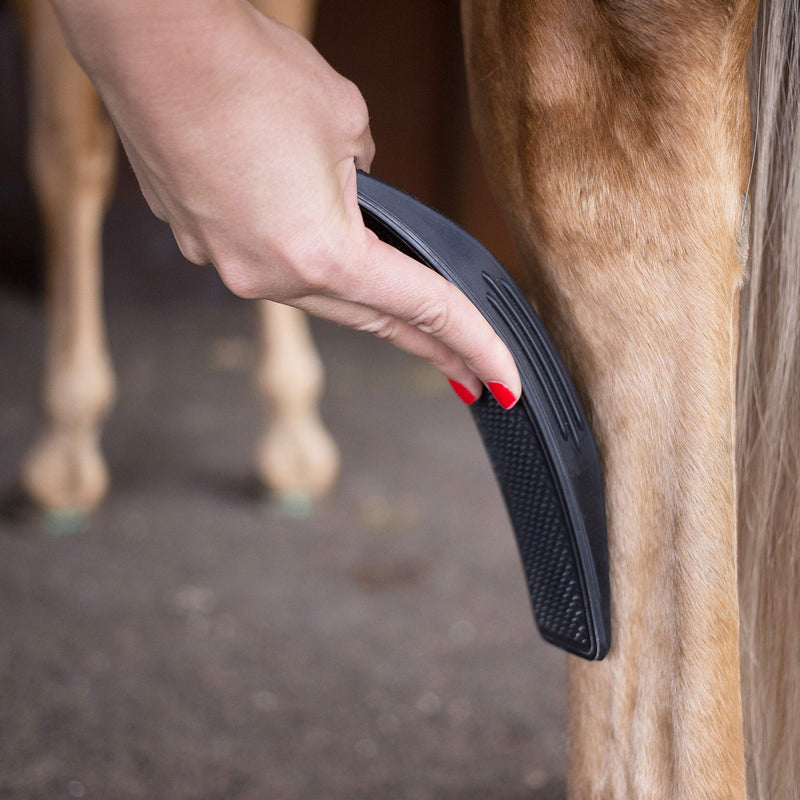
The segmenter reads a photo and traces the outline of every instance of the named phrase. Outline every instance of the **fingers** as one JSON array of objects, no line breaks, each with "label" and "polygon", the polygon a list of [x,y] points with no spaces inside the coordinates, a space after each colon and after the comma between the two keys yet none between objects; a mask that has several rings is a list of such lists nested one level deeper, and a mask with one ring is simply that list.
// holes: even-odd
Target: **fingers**
[{"label": "fingers", "polygon": [[[448,371],[456,362],[452,360],[452,353],[483,383],[489,386],[502,405],[509,407],[520,397],[521,383],[514,359],[508,349],[483,316],[462,292],[434,271],[401,253],[369,232],[363,261],[360,268],[349,273],[349,285],[343,288],[348,299],[399,322],[434,339],[449,352],[447,357],[436,352],[433,356],[443,358],[442,365],[432,361],[448,377],[463,383],[459,376]],[[392,328],[393,341],[399,337],[410,344],[412,336]],[[472,379],[468,386],[476,386]]]},{"label": "fingers", "polygon": [[397,318],[368,307],[342,299],[313,295],[293,301],[293,305],[311,314],[354,329],[370,333],[388,341],[406,352],[422,358],[430,363],[450,380],[459,383],[467,389],[474,399],[480,396],[483,388],[481,382],[459,356],[436,337]]}]

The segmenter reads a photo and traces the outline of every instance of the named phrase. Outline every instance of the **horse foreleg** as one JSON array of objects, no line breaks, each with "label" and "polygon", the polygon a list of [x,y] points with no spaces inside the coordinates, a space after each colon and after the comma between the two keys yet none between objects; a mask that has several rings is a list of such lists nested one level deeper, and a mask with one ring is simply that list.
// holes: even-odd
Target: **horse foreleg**
[{"label": "horse foreleg", "polygon": [[536,300],[584,398],[600,447],[606,482],[612,598],[612,647],[606,662],[588,663],[569,657],[569,794],[582,800],[593,798],[744,798],[744,761],[739,673],[733,451],[734,388],[738,290],[744,272],[738,247],[749,163],[749,119],[744,65],[755,3],[585,2],[581,0],[476,0],[463,8],[473,116],[488,169],[536,288]]},{"label": "horse foreleg", "polygon": [[[264,404],[267,421],[255,455],[258,475],[266,486],[280,496],[300,495],[315,498],[328,491],[338,475],[339,459],[337,447],[321,421],[318,406],[323,386],[323,370],[304,314],[296,309],[265,301],[258,301],[262,344],[258,385]],[[315,20],[317,0],[254,0],[253,4],[263,13],[273,17],[307,37],[311,36]]]},{"label": "horse foreleg", "polygon": [[100,242],[103,214],[112,188],[116,158],[116,142],[113,128],[92,86],[67,49],[52,10],[46,0],[32,0],[21,6],[29,42],[30,118],[29,148],[30,170],[44,226],[46,269],[46,346],[43,381],[44,431],[22,465],[22,485],[33,499],[47,509],[91,510],[101,501],[108,487],[108,474],[99,446],[100,428],[114,395],[114,379],[107,349],[102,311]]},{"label": "horse foreleg", "polygon": [[256,451],[256,464],[259,475],[266,486],[280,496],[298,495],[316,498],[328,491],[337,477],[339,465],[338,449],[320,419],[318,405],[323,385],[323,368],[311,337],[307,317],[298,309],[266,301],[258,301],[262,339],[262,357],[259,372],[259,389],[267,407],[268,424]]}]

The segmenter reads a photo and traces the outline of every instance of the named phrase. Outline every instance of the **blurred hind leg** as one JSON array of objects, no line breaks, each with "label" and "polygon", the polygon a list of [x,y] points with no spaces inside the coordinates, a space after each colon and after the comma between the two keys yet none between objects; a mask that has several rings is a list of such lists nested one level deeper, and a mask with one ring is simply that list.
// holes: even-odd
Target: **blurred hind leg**
[{"label": "blurred hind leg", "polygon": [[46,347],[43,382],[44,430],[26,458],[22,470],[22,484],[32,499],[46,509],[89,511],[99,504],[107,491],[108,475],[99,442],[101,425],[114,395],[114,380],[107,348],[102,309],[101,274],[101,228],[104,211],[111,193],[116,163],[116,141],[113,128],[90,82],[68,52],[52,10],[45,0],[32,0],[21,6],[29,45],[30,114],[29,155],[31,175],[45,230],[46,268]]},{"label": "blurred hind leg", "polygon": [[266,486],[280,496],[303,496],[315,499],[328,491],[338,475],[339,463],[338,449],[320,419],[318,405],[323,383],[323,368],[313,343],[306,316],[297,309],[266,301],[259,301],[259,315],[262,337],[262,351],[258,385],[269,414],[269,422],[256,451],[256,464],[259,476]]}]

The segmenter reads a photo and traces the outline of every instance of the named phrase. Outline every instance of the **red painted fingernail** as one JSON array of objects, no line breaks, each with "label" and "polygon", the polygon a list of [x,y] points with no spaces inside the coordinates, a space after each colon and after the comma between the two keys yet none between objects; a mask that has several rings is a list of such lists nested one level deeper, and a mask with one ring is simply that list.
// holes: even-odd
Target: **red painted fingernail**
[{"label": "red painted fingernail", "polygon": [[448,381],[459,398],[466,404],[470,405],[476,401],[477,397],[472,394],[465,386],[453,380],[448,379]]},{"label": "red painted fingernail", "polygon": [[511,390],[506,385],[501,382],[495,381],[489,381],[487,385],[493,396],[502,408],[507,410],[514,406],[517,400]]}]

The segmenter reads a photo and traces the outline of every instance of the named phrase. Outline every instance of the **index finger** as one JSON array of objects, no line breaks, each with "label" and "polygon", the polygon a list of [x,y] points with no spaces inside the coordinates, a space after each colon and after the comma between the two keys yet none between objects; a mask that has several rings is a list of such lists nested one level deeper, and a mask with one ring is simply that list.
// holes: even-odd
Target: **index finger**
[{"label": "index finger", "polygon": [[513,399],[506,394],[500,404],[509,407],[521,396],[521,382],[514,359],[507,347],[478,309],[458,288],[431,269],[382,241],[372,232],[366,230],[367,238],[361,263],[350,275],[347,298],[397,318],[435,337],[462,358],[472,372],[497,395],[505,393],[495,385],[502,384]]}]

